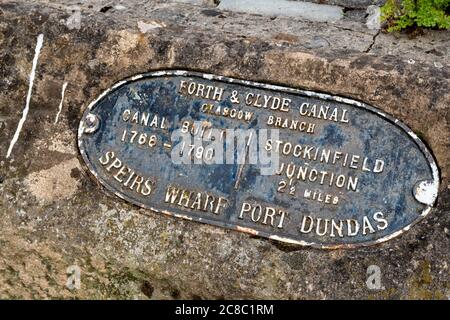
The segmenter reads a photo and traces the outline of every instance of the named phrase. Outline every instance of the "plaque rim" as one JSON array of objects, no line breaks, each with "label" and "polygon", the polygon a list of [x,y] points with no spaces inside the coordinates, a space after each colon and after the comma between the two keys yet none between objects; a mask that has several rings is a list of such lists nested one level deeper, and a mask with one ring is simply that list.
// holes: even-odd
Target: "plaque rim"
[{"label": "plaque rim", "polygon": [[[119,81],[110,87],[102,91],[84,110],[78,127],[77,138],[77,144],[85,166],[89,169],[90,174],[101,184],[102,189],[106,189],[107,193],[112,194],[127,202],[144,209],[169,216],[220,227],[290,244],[321,249],[351,249],[362,248],[386,242],[401,235],[429,215],[437,200],[440,183],[438,166],[435,159],[430,150],[426,145],[405,123],[391,115],[382,111],[378,108],[357,100],[336,95],[270,84],[200,72],[176,69],[166,69],[137,74]],[[426,159],[432,174],[432,183],[427,186],[428,190],[422,191],[430,193],[427,203],[415,200],[427,206],[414,221],[397,231],[376,240],[345,244],[321,244],[317,242],[310,242],[272,234],[268,232],[262,231],[225,222],[206,219],[164,210],[156,209],[151,206],[138,202],[124,194],[110,190],[109,184],[95,171],[87,157],[82,138],[85,127],[85,118],[105,96],[130,83],[147,78],[167,77],[165,76],[175,76],[194,77],[257,88],[283,92],[347,104],[360,108],[375,114],[394,125],[400,127],[415,143]],[[147,216],[147,212],[140,212]]]}]

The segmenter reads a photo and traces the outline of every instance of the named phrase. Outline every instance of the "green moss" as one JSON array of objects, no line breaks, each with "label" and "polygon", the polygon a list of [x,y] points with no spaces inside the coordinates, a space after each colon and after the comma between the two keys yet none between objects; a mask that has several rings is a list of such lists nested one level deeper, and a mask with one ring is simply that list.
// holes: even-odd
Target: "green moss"
[{"label": "green moss", "polygon": [[407,299],[418,300],[425,300],[446,299],[444,293],[439,290],[437,290],[433,284],[433,278],[431,272],[431,267],[430,262],[426,261],[421,261],[417,272],[410,282],[408,296],[407,294]]},{"label": "green moss", "polygon": [[102,272],[100,277],[89,277],[89,279],[83,278],[83,285],[87,288],[92,289],[97,298],[104,299],[104,298],[121,299],[133,299],[137,295],[141,293],[140,289],[142,282],[148,278],[145,274],[138,270],[126,268],[119,270],[114,270],[114,265],[106,266],[106,272]]},{"label": "green moss", "polygon": [[368,296],[368,300],[398,300],[399,298],[399,293],[397,288],[386,288],[388,289],[381,290],[374,293],[370,293]]},{"label": "green moss", "polygon": [[387,31],[390,32],[419,27],[424,28],[450,29],[450,16],[448,13],[450,9],[450,0],[388,0],[381,9],[381,19],[387,23]]}]

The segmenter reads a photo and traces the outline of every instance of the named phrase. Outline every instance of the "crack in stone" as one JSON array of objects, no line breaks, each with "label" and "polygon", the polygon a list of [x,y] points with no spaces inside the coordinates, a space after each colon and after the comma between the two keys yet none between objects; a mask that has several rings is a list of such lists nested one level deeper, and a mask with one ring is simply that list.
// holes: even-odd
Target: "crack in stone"
[{"label": "crack in stone", "polygon": [[374,37],[378,35],[379,31],[378,30],[377,34],[373,35],[373,33],[366,30],[366,31],[354,29],[356,28],[351,26],[347,27],[339,25],[330,25],[330,28],[334,28],[343,31],[347,31],[351,32],[355,34],[368,35],[370,35]]},{"label": "crack in stone", "polygon": [[363,52],[368,53],[372,50],[372,48],[376,41],[377,36],[380,34],[380,30],[378,30],[376,34],[373,35],[371,44],[368,47],[368,48]]}]

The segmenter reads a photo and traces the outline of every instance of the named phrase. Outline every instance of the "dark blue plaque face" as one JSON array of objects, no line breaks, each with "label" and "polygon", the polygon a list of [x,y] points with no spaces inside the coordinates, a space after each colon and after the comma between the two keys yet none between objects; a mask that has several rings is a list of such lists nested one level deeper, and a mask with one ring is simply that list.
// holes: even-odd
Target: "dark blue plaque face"
[{"label": "dark blue plaque face", "polygon": [[428,214],[436,199],[439,182],[438,171],[433,158],[419,138],[401,122],[364,103],[330,95],[186,71],[161,71],[133,77],[114,85],[89,105],[80,123],[78,137],[80,151],[91,173],[106,189],[122,199],[155,212],[233,229],[285,242],[324,248],[346,248],[379,243],[399,235]]}]

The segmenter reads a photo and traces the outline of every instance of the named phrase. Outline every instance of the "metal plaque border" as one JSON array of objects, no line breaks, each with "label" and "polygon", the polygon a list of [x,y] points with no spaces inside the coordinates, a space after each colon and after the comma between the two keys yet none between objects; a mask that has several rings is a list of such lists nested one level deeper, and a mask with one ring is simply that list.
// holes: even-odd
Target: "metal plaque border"
[{"label": "metal plaque border", "polygon": [[[77,141],[78,147],[84,161],[91,174],[106,188],[109,193],[112,193],[120,198],[137,206],[154,212],[188,220],[226,228],[270,239],[292,244],[323,249],[357,248],[370,246],[388,241],[402,234],[407,231],[413,226],[424,219],[430,212],[436,201],[439,188],[439,171],[435,160],[432,154],[425,144],[421,140],[408,126],[398,119],[381,111],[377,108],[356,100],[335,95],[269,84],[198,72],[194,71],[178,70],[159,70],[135,75],[120,81],[104,91],[94,100],[87,107],[84,112],[78,128]],[[110,190],[109,184],[102,179],[95,171],[88,160],[82,139],[84,124],[84,119],[89,112],[108,94],[113,92],[124,85],[147,78],[165,77],[166,76],[177,76],[194,77],[247,86],[266,90],[278,91],[347,104],[369,111],[376,114],[380,117],[401,128],[416,144],[427,160],[432,173],[433,182],[431,188],[437,191],[430,202],[422,212],[418,218],[408,225],[397,231],[391,234],[376,240],[350,244],[321,244],[317,242],[310,242],[274,235],[268,232],[255,230],[251,228],[244,227],[229,223],[215,221],[199,217],[199,218],[173,212],[166,210],[160,210],[138,202],[125,195]]]}]

